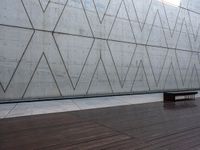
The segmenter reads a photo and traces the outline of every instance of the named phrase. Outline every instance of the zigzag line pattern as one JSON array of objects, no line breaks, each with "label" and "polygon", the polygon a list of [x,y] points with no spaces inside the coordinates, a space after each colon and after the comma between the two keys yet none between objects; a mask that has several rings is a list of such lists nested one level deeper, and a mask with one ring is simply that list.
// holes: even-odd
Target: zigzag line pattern
[{"label": "zigzag line pattern", "polygon": [[39,98],[98,95],[115,94],[161,92],[171,90],[200,89],[200,84],[199,76],[200,68],[200,6],[195,4],[196,0],[185,0],[181,1],[179,6],[175,6],[164,2],[167,0],[2,0],[0,7],[0,101],[11,100],[16,99],[21,100],[29,98],[33,99]]}]

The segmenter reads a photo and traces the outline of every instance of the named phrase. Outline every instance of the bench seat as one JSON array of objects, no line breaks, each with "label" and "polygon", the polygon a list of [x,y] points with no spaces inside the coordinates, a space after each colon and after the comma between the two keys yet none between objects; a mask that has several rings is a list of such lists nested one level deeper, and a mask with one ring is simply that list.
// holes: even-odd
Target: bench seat
[{"label": "bench seat", "polygon": [[[195,100],[195,95],[199,93],[196,91],[178,91],[176,92],[164,92],[164,102],[172,101],[173,102],[180,101]],[[175,98],[179,96],[181,96],[184,98],[178,99]]]}]

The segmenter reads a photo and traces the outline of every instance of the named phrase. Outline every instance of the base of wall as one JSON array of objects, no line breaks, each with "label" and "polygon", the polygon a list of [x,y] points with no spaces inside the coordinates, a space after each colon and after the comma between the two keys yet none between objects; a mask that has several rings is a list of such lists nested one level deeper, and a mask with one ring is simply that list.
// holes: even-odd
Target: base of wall
[{"label": "base of wall", "polygon": [[[89,98],[106,97],[119,96],[134,95],[155,94],[161,94],[167,91],[151,91],[147,92],[142,92],[126,93],[119,93],[107,94],[103,94],[87,95],[82,95],[70,96],[56,97],[52,97],[36,98],[19,99],[10,99],[0,100],[0,104],[11,103],[17,103],[28,102],[45,101],[63,100],[72,99],[82,99]],[[200,89],[182,89],[178,90],[179,91],[198,91],[197,97],[200,97]],[[174,90],[166,90],[169,92],[178,91],[177,90],[178,89]]]},{"label": "base of wall", "polygon": [[53,113],[76,111],[90,109],[94,109],[110,107],[124,106],[128,105],[141,104],[147,103],[158,102],[162,101],[162,95],[161,93],[159,94],[154,94],[134,95],[122,96],[102,97],[91,98],[77,99],[57,100],[47,101],[29,102],[4,104],[0,104],[0,118],[9,118],[25,116],[35,115]]}]

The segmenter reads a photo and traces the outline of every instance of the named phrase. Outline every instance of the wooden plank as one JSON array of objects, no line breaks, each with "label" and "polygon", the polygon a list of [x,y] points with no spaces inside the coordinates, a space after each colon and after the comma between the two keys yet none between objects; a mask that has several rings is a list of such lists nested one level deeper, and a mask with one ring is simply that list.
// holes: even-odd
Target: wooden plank
[{"label": "wooden plank", "polygon": [[75,150],[82,149],[86,150],[91,149],[99,150],[103,149],[114,150],[118,149],[131,150],[153,150],[157,149],[162,150],[170,149],[187,150],[198,149],[200,144],[200,102],[198,99],[195,103],[193,102],[182,103],[166,109],[161,102],[146,104],[97,109],[72,112],[51,114],[5,119],[0,120],[0,150],[11,150],[15,149],[24,150],[30,149],[57,150]]}]

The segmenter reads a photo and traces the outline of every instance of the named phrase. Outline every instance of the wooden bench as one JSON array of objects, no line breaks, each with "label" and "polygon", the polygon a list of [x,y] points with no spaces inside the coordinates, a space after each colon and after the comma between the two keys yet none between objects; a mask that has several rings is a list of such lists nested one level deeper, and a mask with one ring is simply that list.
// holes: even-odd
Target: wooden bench
[{"label": "wooden bench", "polygon": [[[164,102],[171,102],[169,101],[173,102],[180,101],[195,100],[195,95],[199,93],[196,91],[180,91],[178,92],[164,92]],[[180,98],[176,99],[178,98],[176,97],[182,97]]]}]

